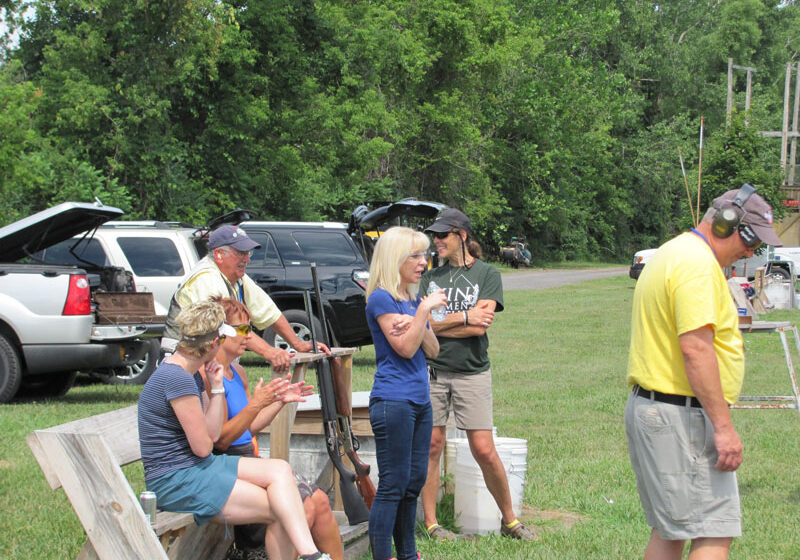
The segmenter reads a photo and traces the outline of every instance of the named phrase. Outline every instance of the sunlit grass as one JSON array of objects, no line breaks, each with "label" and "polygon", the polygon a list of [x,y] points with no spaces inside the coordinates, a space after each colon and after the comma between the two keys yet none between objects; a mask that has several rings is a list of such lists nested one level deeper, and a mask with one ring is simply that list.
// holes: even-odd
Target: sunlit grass
[{"label": "sunlit grass", "polygon": [[[528,440],[527,482],[524,497],[532,522],[543,536],[533,545],[491,537],[440,545],[420,537],[417,545],[428,560],[473,559],[624,559],[641,557],[648,535],[627,456],[622,415],[628,391],[625,380],[633,281],[623,276],[586,282],[557,289],[506,292],[506,307],[492,327],[490,352],[493,361],[495,420],[500,435]],[[77,387],[61,400],[19,403],[0,407],[0,520],[0,559],[59,559],[75,557],[83,541],[83,532],[62,490],[50,491],[23,438],[31,431],[137,402],[138,388],[92,385]],[[733,419],[745,445],[745,461],[739,471],[744,517],[744,536],[733,543],[732,558],[774,560],[800,558],[800,543],[795,529],[800,523],[800,445],[800,416],[797,411],[733,410]],[[748,363],[744,394],[792,394],[778,334],[747,334]],[[374,350],[365,346],[354,358],[353,390],[369,390],[374,372]],[[800,322],[800,311],[780,311],[762,318]],[[268,375],[268,369],[246,362],[251,379]],[[140,473],[134,467],[127,473],[136,488],[140,483]]]}]

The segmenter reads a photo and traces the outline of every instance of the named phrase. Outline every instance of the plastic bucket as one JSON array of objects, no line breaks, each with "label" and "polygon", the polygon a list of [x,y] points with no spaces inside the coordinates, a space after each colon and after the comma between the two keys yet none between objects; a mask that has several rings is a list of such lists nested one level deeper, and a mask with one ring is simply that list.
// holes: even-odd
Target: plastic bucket
[{"label": "plastic bucket", "polygon": [[485,534],[498,532],[500,528],[500,513],[493,498],[489,492],[484,482],[482,472],[472,457],[467,440],[457,443],[456,455],[454,508],[456,523],[464,534]]},{"label": "plastic bucket", "polygon": [[458,446],[462,444],[468,445],[466,438],[451,438],[446,440],[444,459],[444,494],[454,494],[455,490],[455,478],[457,451]]},{"label": "plastic bucket", "polygon": [[517,516],[521,515],[524,494],[524,490],[527,467],[527,440],[523,439],[502,437],[494,439],[495,445],[506,472],[509,485],[513,511]]},{"label": "plastic bucket", "polygon": [[[466,439],[452,440],[456,453],[455,468],[453,469],[455,486],[454,507],[457,523],[464,534],[485,534],[498,532],[500,528],[501,514],[493,498],[487,488],[480,468],[473,458]],[[523,501],[525,478],[527,467],[527,440],[512,438],[495,438],[495,445],[507,475],[514,513],[520,515]]]}]

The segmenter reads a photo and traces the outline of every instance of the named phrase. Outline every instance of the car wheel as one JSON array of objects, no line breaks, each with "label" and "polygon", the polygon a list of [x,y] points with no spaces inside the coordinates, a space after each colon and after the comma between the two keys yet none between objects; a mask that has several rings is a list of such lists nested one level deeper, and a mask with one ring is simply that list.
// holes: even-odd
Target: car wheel
[{"label": "car wheel", "polygon": [[790,280],[791,276],[789,271],[781,266],[773,266],[770,270],[770,276],[778,276],[785,280]]},{"label": "car wheel", "polygon": [[[309,328],[308,317],[304,311],[298,310],[286,310],[283,314],[299,339],[305,342],[311,342],[311,329]],[[265,330],[265,340],[273,346],[286,350],[292,347],[282,337],[270,329]],[[326,340],[322,335],[322,328],[318,319],[313,316],[314,329],[317,340]]]},{"label": "car wheel", "polygon": [[117,385],[143,385],[149,379],[156,367],[160,351],[160,339],[149,339],[145,341],[146,346],[145,351],[141,358],[136,362],[127,366],[112,369],[109,375],[103,377],[104,381],[110,384]]},{"label": "car wheel", "polygon": [[13,345],[4,335],[0,335],[0,402],[9,402],[16,394],[20,387],[22,376],[22,369],[20,360],[16,350]]}]

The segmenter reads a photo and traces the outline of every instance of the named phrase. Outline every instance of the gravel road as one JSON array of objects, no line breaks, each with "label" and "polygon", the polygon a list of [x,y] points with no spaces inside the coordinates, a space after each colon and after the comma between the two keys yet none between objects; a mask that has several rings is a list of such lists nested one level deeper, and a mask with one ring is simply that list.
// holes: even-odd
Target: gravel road
[{"label": "gravel road", "polygon": [[502,274],[503,290],[516,290],[543,289],[561,286],[599,278],[624,275],[628,273],[629,267],[625,266],[620,267],[570,270],[526,270]]}]

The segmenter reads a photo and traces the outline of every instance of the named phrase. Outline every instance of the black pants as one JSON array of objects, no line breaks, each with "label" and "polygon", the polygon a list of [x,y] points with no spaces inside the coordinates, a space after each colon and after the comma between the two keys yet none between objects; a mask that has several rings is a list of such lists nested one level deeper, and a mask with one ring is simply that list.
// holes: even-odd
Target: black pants
[{"label": "black pants", "polygon": [[[263,550],[265,543],[265,536],[267,524],[256,524],[234,525],[234,542],[237,549],[242,550]],[[246,445],[230,446],[223,454],[248,457],[257,457],[253,444],[244,444]],[[222,454],[222,452],[215,451],[215,454]]]}]

